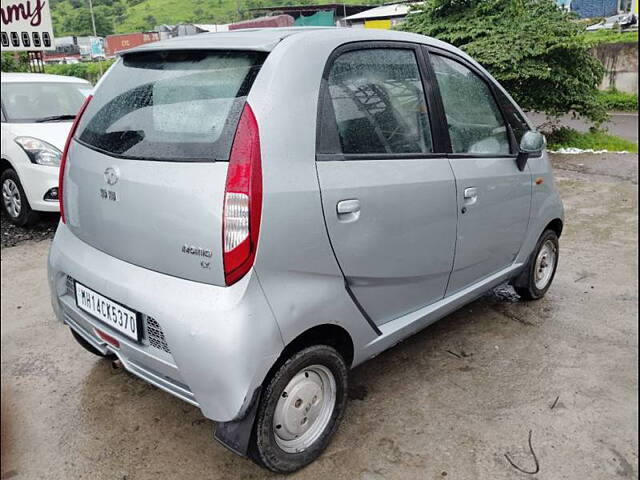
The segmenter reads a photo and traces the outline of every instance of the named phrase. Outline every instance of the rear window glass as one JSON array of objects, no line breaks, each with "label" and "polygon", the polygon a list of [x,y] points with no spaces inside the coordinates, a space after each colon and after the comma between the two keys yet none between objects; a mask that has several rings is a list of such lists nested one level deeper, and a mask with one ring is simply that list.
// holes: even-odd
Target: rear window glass
[{"label": "rear window glass", "polygon": [[126,158],[171,161],[224,161],[228,159],[237,123],[248,93],[266,55],[260,52],[182,51],[150,52],[126,55],[114,65],[98,88],[81,121],[76,139],[90,147],[110,155]]}]

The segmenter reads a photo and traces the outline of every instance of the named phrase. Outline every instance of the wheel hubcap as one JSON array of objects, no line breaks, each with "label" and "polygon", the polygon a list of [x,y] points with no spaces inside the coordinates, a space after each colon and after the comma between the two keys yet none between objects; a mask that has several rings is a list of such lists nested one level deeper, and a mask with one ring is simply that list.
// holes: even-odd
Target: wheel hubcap
[{"label": "wheel hubcap", "polygon": [[21,209],[21,199],[19,190],[17,184],[11,179],[7,179],[3,182],[2,189],[3,202],[6,210],[11,217],[16,218],[20,215]]},{"label": "wheel hubcap", "polygon": [[302,452],[314,443],[322,434],[329,423],[336,403],[336,384],[334,376],[329,369],[321,365],[313,365],[303,369],[294,376],[282,392],[275,409],[273,427],[276,442],[281,449],[288,453]]},{"label": "wheel hubcap", "polygon": [[551,240],[547,240],[541,248],[536,258],[534,277],[535,286],[540,290],[544,289],[549,284],[555,268],[557,252],[555,244]]}]

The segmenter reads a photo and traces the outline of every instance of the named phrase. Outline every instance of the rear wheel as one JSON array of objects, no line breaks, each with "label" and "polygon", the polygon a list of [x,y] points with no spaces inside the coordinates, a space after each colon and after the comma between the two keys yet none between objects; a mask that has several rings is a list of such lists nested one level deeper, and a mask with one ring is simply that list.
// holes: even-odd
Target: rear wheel
[{"label": "rear wheel", "polygon": [[252,445],[252,458],[260,464],[275,472],[286,473],[295,471],[307,465],[317,458],[327,446],[341,419],[346,405],[348,374],[347,366],[343,358],[334,348],[324,345],[316,345],[305,349],[295,354],[278,369],[265,386],[257,414]]},{"label": "rear wheel", "polygon": [[36,223],[39,217],[38,213],[33,211],[29,204],[18,176],[15,170],[9,168],[2,173],[0,179],[2,194],[2,209],[12,223],[21,226],[27,226]]},{"label": "rear wheel", "polygon": [[115,355],[111,353],[104,354],[95,348],[80,335],[72,329],[70,329],[71,332],[76,341],[85,349],[91,353],[97,356],[110,359],[111,358],[115,358]]},{"label": "rear wheel", "polygon": [[516,293],[525,300],[536,300],[541,298],[545,295],[551,284],[555,275],[557,267],[559,255],[559,243],[557,235],[553,230],[546,230],[539,239],[534,252],[526,268],[524,281],[522,284],[514,286]]}]

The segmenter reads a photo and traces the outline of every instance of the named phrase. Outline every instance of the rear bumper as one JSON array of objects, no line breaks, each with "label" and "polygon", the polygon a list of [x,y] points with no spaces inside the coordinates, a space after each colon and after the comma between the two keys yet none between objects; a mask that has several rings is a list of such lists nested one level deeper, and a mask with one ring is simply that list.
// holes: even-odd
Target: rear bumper
[{"label": "rear bumper", "polygon": [[[219,422],[231,421],[242,417],[250,405],[253,394],[284,347],[277,324],[268,305],[257,277],[253,271],[231,287],[220,287],[186,280],[151,271],[114,258],[92,247],[75,237],[64,224],[60,223],[49,256],[49,280],[54,311],[59,320],[67,324],[100,351],[111,350],[118,356],[127,370],[166,391],[192,404],[199,406],[206,417]],[[166,351],[151,342],[145,321],[141,343],[129,340],[98,320],[77,308],[73,294],[67,282],[68,276],[102,294],[156,320],[166,340]],[[120,344],[119,348],[112,347],[96,335],[96,327],[116,338]]]}]

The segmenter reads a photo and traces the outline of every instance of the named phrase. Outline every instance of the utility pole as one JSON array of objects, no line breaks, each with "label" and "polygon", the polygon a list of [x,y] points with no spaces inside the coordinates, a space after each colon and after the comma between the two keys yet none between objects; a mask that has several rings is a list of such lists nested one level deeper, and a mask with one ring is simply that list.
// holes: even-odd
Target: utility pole
[{"label": "utility pole", "polygon": [[[88,0],[89,4],[90,13],[91,17],[94,36],[96,40],[98,39],[96,27],[93,7],[92,0]],[[100,76],[104,75],[103,74],[101,59],[99,59],[98,62],[99,66]],[[90,47],[91,49],[91,45],[90,43]]]}]

